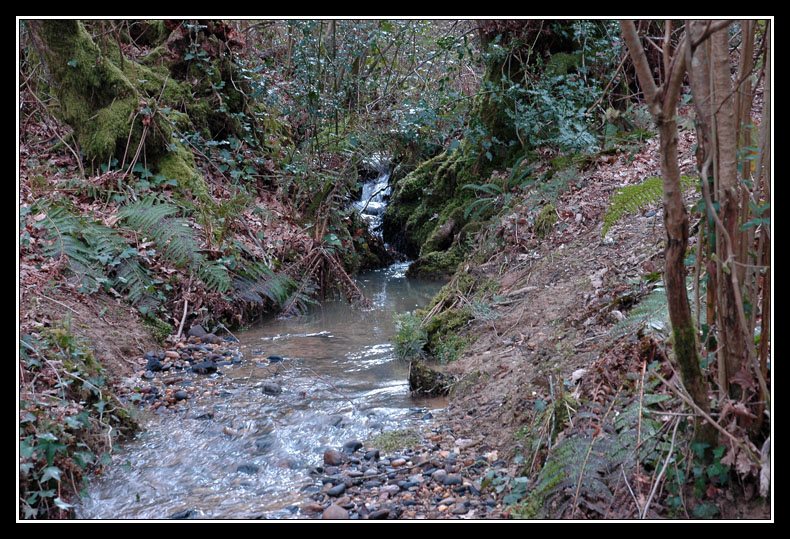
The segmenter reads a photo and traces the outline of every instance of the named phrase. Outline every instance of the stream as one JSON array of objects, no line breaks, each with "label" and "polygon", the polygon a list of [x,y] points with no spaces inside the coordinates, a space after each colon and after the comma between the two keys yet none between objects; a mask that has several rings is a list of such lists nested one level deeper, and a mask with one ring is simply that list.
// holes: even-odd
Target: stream
[{"label": "stream", "polygon": [[[296,318],[266,320],[236,335],[244,361],[201,379],[213,382],[213,389],[196,396],[184,412],[147,413],[140,420],[144,430],[133,440],[120,446],[101,475],[92,479],[76,511],[79,519],[142,519],[187,518],[214,519],[299,518],[298,504],[310,495],[310,468],[321,464],[324,450],[340,448],[349,440],[370,440],[382,432],[407,428],[430,420],[430,410],[446,406],[443,400],[412,399],[408,386],[408,364],[395,356],[391,342],[396,330],[392,314],[425,307],[442,284],[409,280],[404,276],[409,263],[401,263],[356,275],[356,281],[372,305],[367,309],[354,308],[342,300],[326,301],[307,314]],[[370,200],[368,218],[374,224],[381,208],[381,200]],[[384,187],[381,176],[365,185],[367,197]],[[274,381],[283,391],[273,395],[263,389]],[[284,358],[276,363],[264,360],[272,354]]]}]

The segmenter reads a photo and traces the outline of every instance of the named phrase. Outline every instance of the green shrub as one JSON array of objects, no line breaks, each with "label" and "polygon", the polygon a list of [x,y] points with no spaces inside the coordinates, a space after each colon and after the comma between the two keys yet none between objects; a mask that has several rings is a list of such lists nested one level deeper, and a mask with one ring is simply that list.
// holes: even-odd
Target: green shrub
[{"label": "green shrub", "polygon": [[400,359],[406,359],[422,355],[424,346],[427,342],[427,332],[422,326],[421,321],[417,316],[410,312],[400,314],[396,312],[393,316],[396,327],[396,334],[393,341],[395,353]]}]

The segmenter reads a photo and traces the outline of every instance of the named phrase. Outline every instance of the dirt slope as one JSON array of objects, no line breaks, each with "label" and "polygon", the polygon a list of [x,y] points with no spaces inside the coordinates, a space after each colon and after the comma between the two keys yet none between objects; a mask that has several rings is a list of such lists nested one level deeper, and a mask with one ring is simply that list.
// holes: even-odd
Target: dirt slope
[{"label": "dirt slope", "polygon": [[[445,369],[460,379],[445,418],[461,436],[485,439],[487,444],[497,446],[503,456],[512,456],[519,450],[515,434],[524,424],[533,399],[555,393],[563,379],[576,381],[575,391],[583,391],[588,378],[580,369],[589,372],[600,356],[611,327],[624,316],[617,300],[640,293],[640,276],[662,270],[663,231],[661,205],[645,209],[641,214],[627,216],[610,229],[605,239],[601,238],[602,220],[611,196],[618,187],[639,183],[649,177],[659,176],[658,140],[651,140],[639,153],[608,156],[582,173],[574,189],[562,196],[555,208],[559,221],[549,236],[539,242],[524,232],[522,240],[514,240],[481,266],[468,270],[475,275],[492,278],[499,284],[485,320],[473,320],[462,333],[476,338],[461,357]],[[693,135],[686,132],[681,134],[681,161],[685,173],[691,173]],[[529,208],[516,208],[516,212],[498,226],[504,229],[526,217]]]}]

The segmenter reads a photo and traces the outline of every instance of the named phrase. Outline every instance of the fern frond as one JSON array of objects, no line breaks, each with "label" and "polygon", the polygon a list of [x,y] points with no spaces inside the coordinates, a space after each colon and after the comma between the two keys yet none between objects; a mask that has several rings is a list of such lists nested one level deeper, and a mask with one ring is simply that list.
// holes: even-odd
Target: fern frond
[{"label": "fern frond", "polygon": [[613,457],[622,453],[620,444],[617,437],[602,434],[594,435],[592,429],[586,429],[573,434],[565,438],[555,446],[539,474],[531,495],[547,504],[553,504],[559,507],[559,513],[552,516],[560,519],[564,511],[572,505],[572,501],[584,501],[589,506],[596,507],[595,501],[610,500],[613,495],[608,485],[608,479],[621,462]]},{"label": "fern frond", "polygon": [[179,211],[177,207],[152,197],[127,205],[119,214],[124,222],[141,232],[154,242],[163,260],[177,267],[186,267],[195,272],[207,287],[224,293],[232,287],[233,281],[226,267],[220,262],[207,260],[199,251],[199,246],[195,231],[189,227],[186,219],[174,217]]},{"label": "fern frond", "polygon": [[206,261],[198,265],[196,269],[199,277],[209,288],[224,293],[231,289],[233,285],[233,281],[228,270],[222,263],[215,261]]},{"label": "fern frond", "polygon": [[137,250],[129,246],[124,237],[116,231],[99,223],[86,220],[72,213],[67,207],[50,204],[42,204],[37,210],[46,212],[47,218],[41,222],[47,233],[43,250],[45,255],[57,259],[65,259],[71,272],[78,280],[83,289],[89,292],[95,292],[103,285],[107,288],[114,287],[127,293],[132,303],[137,303],[152,290],[153,281],[148,272],[137,259]]},{"label": "fern frond", "polygon": [[264,300],[268,300],[274,304],[280,306],[284,305],[288,298],[290,290],[295,289],[295,284],[289,276],[278,274],[252,276],[248,275],[238,274],[233,276],[233,284],[234,294],[243,301],[251,303],[263,304]]},{"label": "fern frond", "polygon": [[[651,333],[666,334],[670,327],[668,308],[668,302],[665,287],[658,285],[637,304],[628,314],[625,319],[614,325],[608,334],[609,338],[616,339],[634,331],[644,329]],[[693,304],[693,281],[690,275],[686,282],[689,302]],[[700,280],[700,293],[704,294],[706,288],[705,280]],[[704,308],[700,314],[703,319],[699,322],[704,323],[705,312]]]},{"label": "fern frond", "polygon": [[127,205],[118,215],[130,226],[140,231],[151,239],[157,246],[164,260],[171,263],[177,267],[189,266],[197,269],[203,261],[203,257],[198,254],[199,247],[194,232],[183,218],[171,217],[179,212],[176,207],[153,198],[149,198]]},{"label": "fern frond", "polygon": [[[87,223],[63,206],[57,206],[49,204],[43,204],[36,207],[36,211],[42,211],[46,214],[47,218],[41,221],[41,226],[46,230],[45,242],[43,246],[43,255],[59,260],[65,260],[69,269],[84,290],[91,292],[95,291],[99,288],[101,283],[108,280],[108,274],[100,261],[101,257],[91,245],[90,239],[101,235],[106,236],[112,234],[111,230],[96,224]],[[90,226],[93,234],[84,234]]]},{"label": "fern frond", "polygon": [[[605,237],[609,229],[627,214],[633,214],[652,204],[659,202],[663,194],[663,185],[660,177],[652,177],[639,184],[622,187],[612,196],[609,206],[603,220],[602,237]],[[682,186],[687,189],[693,187],[698,184],[698,178],[694,177],[682,176],[681,181]]]},{"label": "fern frond", "polygon": [[665,333],[668,328],[668,306],[666,292],[663,286],[657,286],[646,296],[628,313],[627,317],[613,326],[608,335],[611,338],[615,339],[642,328],[647,329],[654,333]]},{"label": "fern frond", "polygon": [[125,259],[116,267],[115,282],[114,286],[122,291],[126,292],[129,299],[133,304],[137,304],[143,300],[153,292],[154,282],[149,273],[137,260]]}]

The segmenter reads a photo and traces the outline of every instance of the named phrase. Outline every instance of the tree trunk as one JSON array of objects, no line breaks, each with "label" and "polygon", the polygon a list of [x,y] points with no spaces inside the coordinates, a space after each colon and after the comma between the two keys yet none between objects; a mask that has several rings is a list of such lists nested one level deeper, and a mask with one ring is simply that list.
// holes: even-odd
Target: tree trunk
[{"label": "tree trunk", "polygon": [[[665,256],[665,283],[674,342],[673,347],[680,370],[683,384],[696,404],[705,412],[709,411],[707,387],[700,368],[697,346],[697,331],[693,321],[686,288],[685,255],[688,242],[688,217],[683,199],[677,152],[677,141],[676,106],[682,81],[685,74],[686,59],[683,40],[671,62],[664,86],[656,87],[647,59],[632,21],[621,21],[621,27],[651,114],[657,126],[660,136],[661,166],[666,243]],[[716,430],[698,417],[696,439],[712,446],[716,439]]]}]

